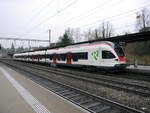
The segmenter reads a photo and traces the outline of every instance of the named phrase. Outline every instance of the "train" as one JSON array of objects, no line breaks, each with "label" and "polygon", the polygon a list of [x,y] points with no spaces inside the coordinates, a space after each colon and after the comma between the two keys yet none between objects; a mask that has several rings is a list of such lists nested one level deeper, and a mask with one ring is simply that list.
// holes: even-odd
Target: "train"
[{"label": "train", "polygon": [[100,41],[102,42],[93,43],[89,43],[73,45],[69,45],[64,47],[54,48],[52,48],[40,50],[26,51],[27,52],[16,53],[13,55],[13,59],[21,61],[32,62],[46,63],[56,67],[57,66],[69,66],[85,68],[91,69],[108,70],[121,70],[125,69],[127,65],[126,62],[126,57],[122,48],[118,43],[116,43],[108,41]]}]

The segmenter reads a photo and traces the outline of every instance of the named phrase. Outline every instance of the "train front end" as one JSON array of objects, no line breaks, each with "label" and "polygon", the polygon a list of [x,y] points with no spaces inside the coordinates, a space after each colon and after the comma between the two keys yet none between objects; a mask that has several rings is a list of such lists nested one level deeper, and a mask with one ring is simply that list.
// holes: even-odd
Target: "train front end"
[{"label": "train front end", "polygon": [[114,48],[115,51],[117,55],[117,57],[116,61],[119,61],[117,62],[119,63],[115,64],[115,68],[121,70],[125,69],[127,66],[126,61],[126,57],[122,48],[118,43],[115,43]]}]

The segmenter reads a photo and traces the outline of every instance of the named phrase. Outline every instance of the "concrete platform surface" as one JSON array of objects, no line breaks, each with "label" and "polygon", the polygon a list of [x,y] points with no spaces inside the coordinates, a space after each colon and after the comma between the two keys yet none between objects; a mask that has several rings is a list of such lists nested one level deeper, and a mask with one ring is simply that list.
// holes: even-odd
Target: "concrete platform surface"
[{"label": "concrete platform surface", "polygon": [[2,64],[0,64],[0,113],[87,113],[89,112],[63,98],[53,93],[42,87],[26,77],[19,73],[13,70]]}]

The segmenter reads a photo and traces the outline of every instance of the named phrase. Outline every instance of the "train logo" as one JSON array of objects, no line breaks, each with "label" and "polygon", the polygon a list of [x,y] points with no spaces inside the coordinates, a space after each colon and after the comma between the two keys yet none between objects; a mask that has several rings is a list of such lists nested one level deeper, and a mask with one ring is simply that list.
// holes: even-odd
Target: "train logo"
[{"label": "train logo", "polygon": [[91,54],[94,59],[97,60],[99,56],[99,51],[97,50],[91,53]]}]

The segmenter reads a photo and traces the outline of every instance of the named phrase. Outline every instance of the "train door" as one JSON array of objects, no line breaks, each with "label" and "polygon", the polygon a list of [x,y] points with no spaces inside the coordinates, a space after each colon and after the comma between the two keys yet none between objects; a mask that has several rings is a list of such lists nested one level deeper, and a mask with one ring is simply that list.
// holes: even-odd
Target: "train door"
[{"label": "train door", "polygon": [[56,63],[57,55],[55,53],[53,56],[53,63]]},{"label": "train door", "polygon": [[65,63],[70,64],[72,64],[71,58],[72,60],[72,55],[73,54],[69,53],[67,55],[67,62]]}]

